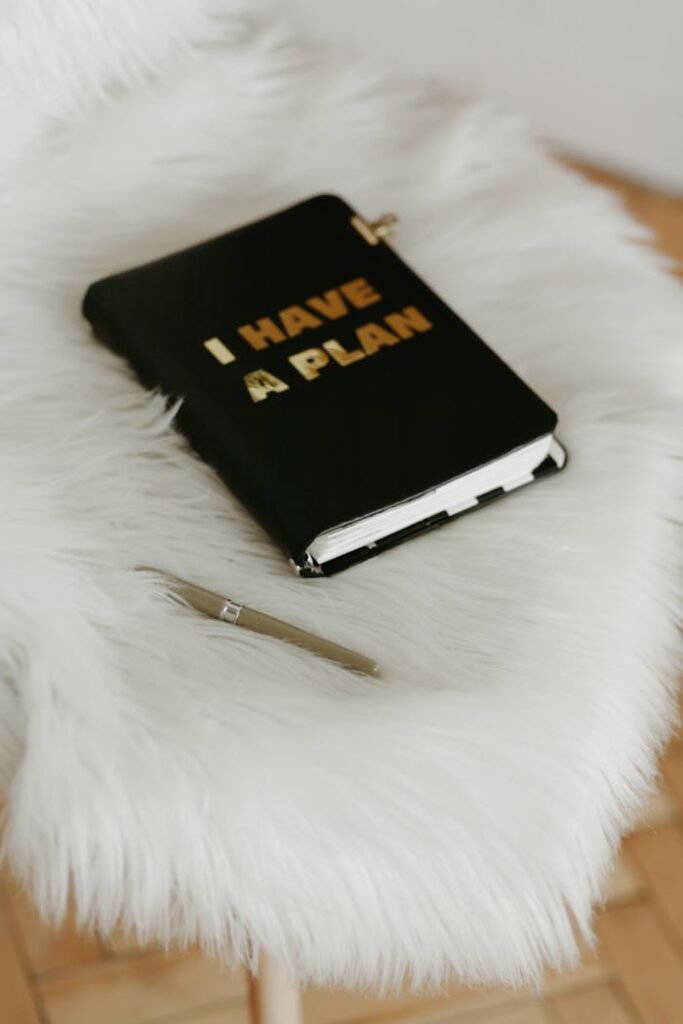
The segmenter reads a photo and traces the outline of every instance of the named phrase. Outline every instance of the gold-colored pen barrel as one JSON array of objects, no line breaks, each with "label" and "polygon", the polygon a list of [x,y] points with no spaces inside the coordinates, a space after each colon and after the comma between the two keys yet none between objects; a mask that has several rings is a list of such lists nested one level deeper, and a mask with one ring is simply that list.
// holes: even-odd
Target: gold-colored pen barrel
[{"label": "gold-colored pen barrel", "polygon": [[351,670],[372,676],[380,675],[378,663],[346,647],[319,637],[279,619],[243,606],[238,616],[237,624],[258,633],[275,637],[302,647],[328,660],[338,663]]},{"label": "gold-colored pen barrel", "polygon": [[144,571],[153,572],[163,577],[177,596],[192,608],[206,615],[255,632],[294,644],[348,669],[375,677],[381,675],[377,662],[355,651],[315,635],[279,619],[235,602],[218,594],[168,573],[149,567],[139,567]]}]

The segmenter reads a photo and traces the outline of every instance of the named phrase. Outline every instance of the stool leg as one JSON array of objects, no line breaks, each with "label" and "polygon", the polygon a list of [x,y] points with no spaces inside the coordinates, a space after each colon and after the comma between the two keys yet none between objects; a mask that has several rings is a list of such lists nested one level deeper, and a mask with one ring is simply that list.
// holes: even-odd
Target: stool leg
[{"label": "stool leg", "polygon": [[262,954],[260,958],[258,976],[250,978],[250,1007],[252,1024],[303,1024],[300,991],[290,980],[286,969],[283,965],[266,954]]}]

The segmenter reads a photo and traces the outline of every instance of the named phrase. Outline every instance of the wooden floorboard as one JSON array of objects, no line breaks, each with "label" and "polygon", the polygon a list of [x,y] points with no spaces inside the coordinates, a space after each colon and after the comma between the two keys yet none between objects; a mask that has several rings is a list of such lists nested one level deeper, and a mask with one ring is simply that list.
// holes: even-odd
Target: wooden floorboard
[{"label": "wooden floorboard", "polygon": [[594,988],[566,993],[551,1002],[549,1006],[557,1024],[636,1024],[637,1018],[615,988],[609,985],[602,985]]},{"label": "wooden floorboard", "polygon": [[681,1024],[683,1017],[683,957],[663,926],[651,902],[643,901],[605,911],[598,919],[597,930],[620,983],[644,1024]]},{"label": "wooden floorboard", "polygon": [[1,885],[0,887],[0,1020],[9,1024],[42,1024],[38,991],[32,979],[30,966],[27,962],[21,935],[16,928],[8,901]]}]

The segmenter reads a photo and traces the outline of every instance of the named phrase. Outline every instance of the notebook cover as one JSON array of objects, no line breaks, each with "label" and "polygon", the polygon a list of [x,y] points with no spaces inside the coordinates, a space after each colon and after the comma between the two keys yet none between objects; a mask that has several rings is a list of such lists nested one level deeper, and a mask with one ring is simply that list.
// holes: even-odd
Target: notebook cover
[{"label": "notebook cover", "polygon": [[[322,195],[183,251],[96,282],[87,291],[82,308],[98,337],[129,360],[144,384],[184,398],[177,422],[195,448],[215,469],[300,568],[305,568],[304,550],[319,533],[417,495],[553,431],[557,416],[383,241],[376,244],[353,225],[354,211],[340,197]],[[338,559],[337,570],[383,547]]]}]

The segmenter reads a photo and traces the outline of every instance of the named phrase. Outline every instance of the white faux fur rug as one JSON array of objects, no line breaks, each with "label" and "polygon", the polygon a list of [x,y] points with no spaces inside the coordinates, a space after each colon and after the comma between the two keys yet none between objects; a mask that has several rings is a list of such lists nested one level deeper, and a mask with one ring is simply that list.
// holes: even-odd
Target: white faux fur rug
[{"label": "white faux fur rug", "polygon": [[[575,955],[572,922],[586,936],[617,843],[653,778],[656,754],[673,717],[677,411],[681,396],[682,293],[612,199],[550,163],[512,118],[326,59],[283,42],[287,31],[250,27],[227,0],[8,0],[0,10],[1,209],[0,586],[0,763],[6,791],[6,853],[45,913],[59,916],[72,884],[81,918],[107,931],[119,918],[145,938],[194,940],[240,958],[264,945],[304,980],[391,984],[406,970],[416,979],[518,982],[537,978],[544,962],[565,966]],[[391,209],[403,219],[396,247],[556,409],[572,462],[563,474],[327,581],[297,581],[266,536],[169,427],[162,399],[146,394],[121,362],[92,340],[78,308],[89,281],[202,239],[314,193],[340,192],[369,217]],[[182,611],[132,568],[154,563],[377,656],[386,670],[380,683],[359,678],[298,651]]]}]

